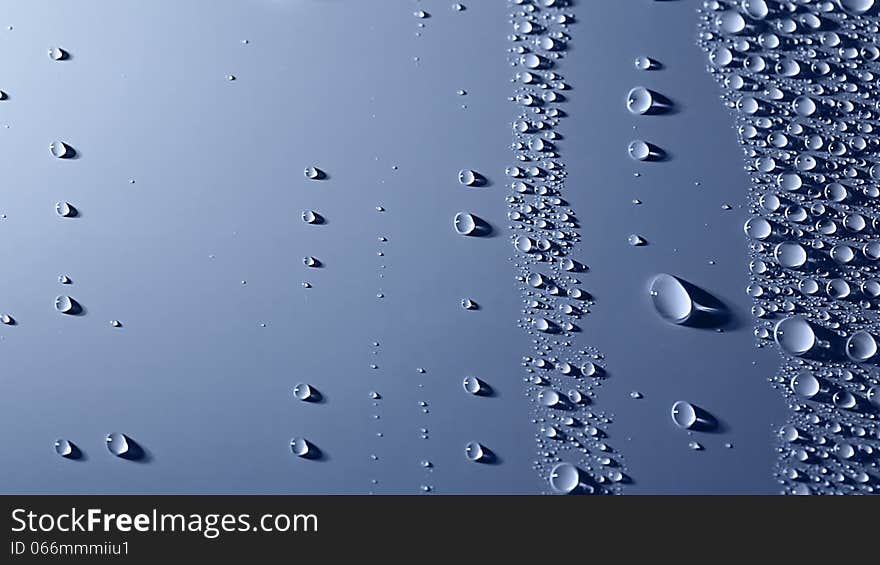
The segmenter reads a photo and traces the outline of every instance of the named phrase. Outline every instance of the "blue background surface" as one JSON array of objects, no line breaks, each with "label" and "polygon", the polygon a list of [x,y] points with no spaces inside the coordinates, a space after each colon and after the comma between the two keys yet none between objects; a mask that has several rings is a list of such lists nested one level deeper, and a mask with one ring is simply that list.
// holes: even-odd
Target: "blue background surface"
[{"label": "blue background surface", "polygon": [[[535,493],[546,489],[530,466],[536,455],[520,359],[529,353],[528,338],[516,325],[520,307],[508,238],[504,168],[512,164],[513,70],[507,63],[508,5],[500,0],[471,0],[457,13],[449,0],[297,0],[102,2],[59,3],[42,0],[8,4],[0,18],[0,145],[0,265],[0,307],[19,322],[0,328],[0,441],[3,445],[2,492],[413,493],[428,484],[438,493]],[[755,349],[749,309],[746,245],[742,231],[747,182],[734,132],[695,41],[697,1],[580,1],[563,71],[571,87],[558,146],[569,171],[566,196],[580,218],[583,241],[575,256],[591,269],[582,279],[597,301],[577,340],[606,354],[609,378],[597,397],[601,408],[616,414],[609,442],[624,455],[632,481],[625,493],[770,493],[778,490],[772,479],[773,429],[785,420],[783,401],[766,383],[779,364],[775,353]],[[736,322],[722,333],[664,324],[650,308],[647,282],[660,271],[680,276],[710,292],[731,307]],[[722,433],[686,435],[669,418],[670,405],[681,398],[703,406],[724,423]],[[672,115],[633,117],[623,106],[627,91],[638,84],[657,90],[677,102]],[[102,443],[111,430],[133,437],[150,455],[141,463],[112,458]],[[461,238],[451,228],[457,211],[473,211],[497,228],[494,238]],[[627,143],[638,137],[656,143],[671,153],[668,162],[636,165],[626,154]],[[500,456],[500,465],[474,465],[463,456],[464,444],[474,439]],[[325,453],[324,461],[292,457],[288,443],[292,436],[305,436]],[[490,399],[467,396],[460,387],[466,375],[478,375],[499,393]],[[74,441],[87,456],[79,462],[59,458],[51,447],[58,436]],[[58,294],[70,294],[86,308],[83,316],[63,316],[52,308]],[[299,381],[321,390],[323,403],[298,403],[290,392]],[[487,175],[490,186],[469,190],[456,181],[464,167]],[[77,149],[77,159],[54,160],[45,148],[58,138]],[[660,71],[636,71],[632,60],[646,54],[665,64]],[[78,207],[79,218],[59,218],[53,205],[62,199]],[[70,60],[52,62],[45,53],[53,44],[70,51]],[[299,217],[306,208],[323,214],[325,225],[307,225]],[[312,164],[329,173],[324,181],[309,181],[301,171]],[[301,263],[306,254],[320,258],[324,267],[310,270]],[[626,245],[631,232],[646,237],[648,247]],[[473,298],[482,309],[465,312],[460,299]],[[420,6],[433,15],[424,21],[412,16]],[[701,441],[705,451],[688,450],[690,439]]]}]

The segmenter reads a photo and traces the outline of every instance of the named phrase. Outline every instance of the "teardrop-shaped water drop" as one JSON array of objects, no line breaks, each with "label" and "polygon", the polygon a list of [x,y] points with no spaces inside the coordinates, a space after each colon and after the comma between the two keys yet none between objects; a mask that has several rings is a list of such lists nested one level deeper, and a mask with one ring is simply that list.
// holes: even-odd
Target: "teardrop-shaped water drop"
[{"label": "teardrop-shaped water drop", "polygon": [[58,215],[62,217],[74,217],[76,214],[76,210],[70,203],[66,202],[57,202],[55,205],[55,210]]},{"label": "teardrop-shaped water drop", "polygon": [[626,102],[626,106],[630,113],[638,115],[646,114],[654,106],[654,97],[650,90],[643,87],[635,87],[629,91]]},{"label": "teardrop-shaped water drop", "polygon": [[311,445],[306,439],[299,437],[291,439],[290,444],[291,450],[293,454],[299,457],[305,458],[309,456],[311,452]]},{"label": "teardrop-shaped water drop", "polygon": [[475,217],[471,214],[464,212],[459,212],[454,216],[453,223],[455,231],[461,235],[471,235],[476,231],[477,223]]},{"label": "teardrop-shaped water drop", "polygon": [[73,313],[75,309],[76,301],[69,296],[64,295],[60,295],[56,297],[54,302],[54,306],[56,310],[64,314],[69,314]]},{"label": "teardrop-shaped water drop", "polygon": [[319,169],[313,166],[309,166],[304,169],[304,175],[307,179],[314,180],[321,180],[325,176],[323,172]]},{"label": "teardrop-shaped water drop", "polygon": [[478,175],[475,171],[471,170],[461,170],[458,177],[461,184],[468,186],[473,186],[477,184],[478,180]]},{"label": "teardrop-shaped water drop", "polygon": [[465,454],[468,460],[475,462],[482,461],[485,457],[485,449],[480,443],[472,441],[466,444],[465,449]]},{"label": "teardrop-shaped water drop", "polygon": [[676,277],[666,274],[659,274],[652,279],[650,287],[650,294],[655,311],[665,320],[677,324],[684,324],[690,319],[696,308],[693,300],[683,283]]},{"label": "teardrop-shaped water drop", "polygon": [[70,146],[65,143],[61,141],[53,141],[49,146],[49,150],[51,155],[56,158],[63,159],[69,157],[71,150]]},{"label": "teardrop-shaped water drop", "polygon": [[313,398],[313,390],[311,386],[307,384],[303,383],[299,383],[294,387],[293,392],[295,398],[301,401],[307,401]]},{"label": "teardrop-shaped water drop", "polygon": [[697,422],[697,410],[691,403],[684,401],[677,401],[672,405],[671,414],[672,419],[676,426],[683,429],[691,429]]},{"label": "teardrop-shaped water drop", "polygon": [[115,432],[107,435],[105,439],[108,450],[114,455],[118,457],[122,457],[129,453],[130,448],[128,438],[124,434]]},{"label": "teardrop-shaped water drop", "polygon": [[485,386],[483,382],[476,377],[468,376],[463,379],[463,387],[466,392],[473,395],[478,395],[483,391]]},{"label": "teardrop-shaped water drop", "polygon": [[65,439],[57,439],[54,444],[54,448],[57,454],[62,457],[66,458],[70,458],[74,453],[74,445],[69,441]]}]

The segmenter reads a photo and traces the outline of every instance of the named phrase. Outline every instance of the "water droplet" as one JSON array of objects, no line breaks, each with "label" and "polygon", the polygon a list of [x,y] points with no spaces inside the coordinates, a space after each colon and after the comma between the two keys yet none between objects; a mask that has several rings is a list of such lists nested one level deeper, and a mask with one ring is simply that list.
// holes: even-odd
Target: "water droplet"
[{"label": "water droplet", "polygon": [[476,442],[468,442],[465,447],[465,454],[468,460],[475,462],[480,462],[485,458],[486,454],[484,448],[480,443]]},{"label": "water droplet", "polygon": [[305,439],[300,437],[295,438],[291,439],[290,444],[291,450],[296,456],[304,458],[309,457],[311,453],[312,449],[312,445]]},{"label": "water droplet", "polygon": [[470,376],[463,379],[463,387],[466,392],[473,395],[478,395],[485,390],[485,384],[479,379],[475,377]]},{"label": "water droplet", "polygon": [[628,154],[632,159],[640,161],[646,161],[651,155],[651,150],[649,145],[647,142],[640,140],[633,140],[628,147]]},{"label": "water droplet", "polygon": [[807,260],[807,252],[799,243],[793,242],[785,242],[777,245],[774,251],[774,256],[781,266],[788,268],[798,268],[804,265]]},{"label": "water droplet", "polygon": [[66,458],[70,458],[74,453],[74,445],[70,441],[63,439],[59,439],[55,441],[54,446],[56,453],[60,456]]},{"label": "water droplet", "polygon": [[458,177],[461,184],[468,186],[476,186],[481,184],[482,176],[478,173],[472,170],[461,170]]},{"label": "water droplet", "polygon": [[316,167],[311,166],[304,169],[304,175],[307,179],[314,180],[322,180],[326,176],[324,172]]},{"label": "water droplet", "polygon": [[691,403],[684,401],[677,401],[672,405],[671,414],[672,419],[675,425],[683,429],[691,429],[697,422],[697,410]]},{"label": "water droplet", "polygon": [[690,319],[695,310],[695,305],[692,298],[681,281],[672,275],[660,274],[653,278],[650,287],[650,294],[654,308],[664,320],[677,324],[684,324]]},{"label": "water droplet", "polygon": [[313,390],[310,385],[304,383],[300,383],[294,386],[293,393],[295,398],[301,401],[307,401],[312,399],[313,395]]},{"label": "water droplet", "polygon": [[69,296],[64,295],[60,295],[55,298],[54,305],[56,310],[64,314],[71,314],[75,313],[77,305],[76,301]]},{"label": "water droplet", "polygon": [[67,202],[57,202],[55,205],[55,210],[58,215],[62,217],[75,217],[77,214],[76,208]]},{"label": "water droplet", "polygon": [[811,398],[817,395],[820,391],[820,382],[808,371],[801,371],[791,379],[790,385],[793,392],[799,396],[806,398]]},{"label": "water droplet", "polygon": [[0,322],[1,322],[5,325],[15,325],[15,321],[13,317],[8,314],[4,313],[0,316]]},{"label": "water droplet", "polygon": [[476,231],[477,223],[475,217],[471,214],[463,212],[460,212],[455,215],[453,223],[456,232],[461,235],[472,235]]},{"label": "water droplet", "polygon": [[106,444],[109,452],[118,457],[122,457],[128,454],[130,449],[129,441],[128,437],[121,433],[111,433],[106,436]]},{"label": "water droplet", "polygon": [[868,12],[874,6],[874,0],[836,0],[839,7],[845,11],[855,15],[860,15]]},{"label": "water droplet", "polygon": [[566,494],[572,493],[580,484],[580,472],[575,466],[569,463],[559,463],[552,468],[550,475],[549,482],[552,489],[557,493]]},{"label": "water droplet", "polygon": [[67,53],[62,49],[58,47],[50,47],[47,54],[50,59],[57,61],[62,60],[67,58]]},{"label": "water droplet", "polygon": [[653,60],[646,56],[638,56],[634,61],[635,68],[639,70],[649,70],[654,68],[655,64]]},{"label": "water droplet", "polygon": [[628,92],[626,106],[630,113],[638,115],[646,114],[653,107],[655,100],[651,91],[643,87],[635,87]]},{"label": "water droplet", "polygon": [[560,396],[555,390],[551,389],[545,389],[539,392],[538,397],[539,402],[544,406],[549,407],[554,407],[560,405]]},{"label": "water droplet", "polygon": [[760,20],[766,18],[769,13],[769,9],[765,0],[743,0],[743,9],[752,18]]},{"label": "water droplet", "polygon": [[627,239],[628,244],[635,247],[639,246],[643,246],[647,244],[647,241],[639,235],[635,234],[630,234]]},{"label": "water droplet", "polygon": [[311,224],[315,224],[319,223],[320,217],[317,213],[311,210],[306,210],[302,212],[302,219],[307,223]]},{"label": "water droplet", "polygon": [[877,352],[878,346],[876,341],[872,335],[866,331],[857,331],[850,336],[846,343],[846,353],[849,358],[857,362],[863,362],[868,360],[874,356]]},{"label": "water droplet", "polygon": [[810,351],[816,343],[816,336],[810,324],[803,318],[799,316],[792,316],[779,321],[776,325],[774,331],[774,338],[776,342],[782,349],[791,354],[798,356],[803,355]]},{"label": "water droplet", "polygon": [[54,157],[61,159],[67,158],[71,156],[72,152],[71,147],[65,143],[61,141],[53,141],[49,146],[50,154]]}]

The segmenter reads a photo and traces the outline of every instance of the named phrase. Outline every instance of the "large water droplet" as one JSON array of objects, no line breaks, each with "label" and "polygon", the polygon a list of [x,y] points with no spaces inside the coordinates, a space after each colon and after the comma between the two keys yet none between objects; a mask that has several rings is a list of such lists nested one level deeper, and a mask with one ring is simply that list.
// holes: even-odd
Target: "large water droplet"
[{"label": "large water droplet", "polygon": [[468,460],[475,462],[482,461],[486,455],[484,447],[480,443],[476,442],[468,442],[465,447],[465,454]]},{"label": "large water droplet", "polygon": [[836,0],[839,7],[844,10],[855,15],[860,15],[869,11],[874,6],[874,0]]},{"label": "large water droplet", "polygon": [[630,113],[640,115],[646,114],[654,106],[654,97],[650,90],[643,87],[635,87],[628,92],[626,106]]},{"label": "large water droplet", "polygon": [[59,439],[54,443],[54,447],[57,454],[62,457],[69,458],[74,455],[75,448],[73,444],[69,441],[64,439]]},{"label": "large water droplet", "polygon": [[118,457],[123,457],[129,453],[130,447],[127,436],[121,433],[111,433],[106,436],[106,444],[109,451],[114,455]]},{"label": "large water droplet", "polygon": [[301,437],[295,437],[290,442],[291,451],[298,457],[306,458],[311,455],[313,447],[307,440]]},{"label": "large water droplet", "polygon": [[477,395],[483,393],[486,389],[486,385],[481,380],[476,377],[469,376],[463,379],[463,386],[464,390],[470,394]]},{"label": "large water droplet", "polygon": [[695,306],[692,298],[681,281],[672,275],[660,274],[653,278],[650,287],[650,293],[653,305],[658,314],[665,320],[677,324],[684,324],[689,320],[695,310]]},{"label": "large water droplet", "polygon": [[793,242],[785,242],[777,245],[774,251],[774,256],[781,266],[788,268],[797,268],[803,266],[807,260],[807,252],[799,243]]},{"label": "large water droplet", "polygon": [[580,485],[580,473],[576,466],[569,463],[559,463],[552,468],[549,479],[550,486],[556,493],[567,494],[571,493]]},{"label": "large water droplet", "polygon": [[632,159],[640,161],[646,161],[651,155],[651,150],[649,144],[642,140],[633,140],[628,147],[628,154]]},{"label": "large water droplet", "polygon": [[774,331],[774,338],[776,342],[784,351],[797,356],[803,355],[811,350],[816,343],[816,336],[810,324],[803,318],[799,316],[792,316],[779,321],[776,325]]},{"label": "large water droplet", "polygon": [[456,232],[461,235],[473,235],[476,231],[477,225],[477,221],[473,215],[465,212],[459,212],[454,217],[453,224]]},{"label": "large water droplet", "polygon": [[743,0],[743,9],[749,16],[755,19],[764,19],[769,13],[769,9],[765,0]]},{"label": "large water droplet", "polygon": [[554,407],[560,404],[560,396],[555,390],[551,389],[545,389],[539,392],[538,397],[539,402],[544,406],[549,407]]},{"label": "large water droplet", "polygon": [[876,354],[878,349],[877,342],[871,334],[865,331],[857,331],[850,336],[846,343],[846,353],[849,358],[857,362],[864,362],[871,358]]},{"label": "large water droplet", "polygon": [[75,313],[77,305],[76,301],[69,296],[64,295],[60,295],[55,298],[54,305],[56,310],[64,314],[71,314]]},{"label": "large water droplet", "polygon": [[799,396],[806,398],[812,398],[820,392],[820,383],[810,372],[805,370],[800,372],[790,380],[790,384],[792,391]]},{"label": "large water droplet", "polygon": [[676,426],[685,429],[689,429],[695,425],[697,421],[697,410],[691,403],[684,401],[677,401],[672,405],[671,414],[672,419]]}]

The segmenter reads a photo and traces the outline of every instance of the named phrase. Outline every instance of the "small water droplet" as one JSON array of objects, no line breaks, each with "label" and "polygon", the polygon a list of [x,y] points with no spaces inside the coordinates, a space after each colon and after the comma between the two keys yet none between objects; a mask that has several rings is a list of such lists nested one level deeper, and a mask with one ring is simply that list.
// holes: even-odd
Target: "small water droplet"
[{"label": "small water droplet", "polygon": [[309,166],[304,169],[304,175],[307,179],[314,180],[322,180],[326,176],[323,171],[313,166]]},{"label": "small water droplet", "polygon": [[643,246],[647,244],[647,242],[644,238],[639,235],[635,234],[630,234],[627,239],[628,244],[635,247],[639,246]]},{"label": "small water droplet", "polygon": [[313,390],[310,385],[304,383],[300,383],[295,386],[293,390],[293,394],[295,398],[301,401],[307,401],[312,399],[313,395]]},{"label": "small water droplet", "polygon": [[55,205],[55,210],[58,215],[65,218],[75,217],[77,214],[76,208],[67,202],[57,202]]},{"label": "small water droplet", "polygon": [[69,296],[64,295],[60,295],[55,298],[54,305],[56,310],[64,314],[71,314],[75,312],[77,303],[74,299]]},{"label": "small water droplet", "polygon": [[72,153],[71,147],[62,141],[53,141],[49,146],[50,154],[54,157],[61,159],[68,158]]},{"label": "small water droplet", "polygon": [[306,439],[299,437],[291,439],[290,444],[291,450],[296,456],[300,457],[305,458],[309,457],[312,451],[312,446]]},{"label": "small water droplet", "polygon": [[465,450],[465,454],[468,460],[475,462],[480,462],[485,458],[486,454],[484,447],[480,443],[476,442],[470,442],[466,444]]},{"label": "small water droplet", "polygon": [[54,446],[56,453],[60,456],[65,458],[69,458],[74,455],[74,445],[69,441],[65,439],[59,439],[55,441]]}]

